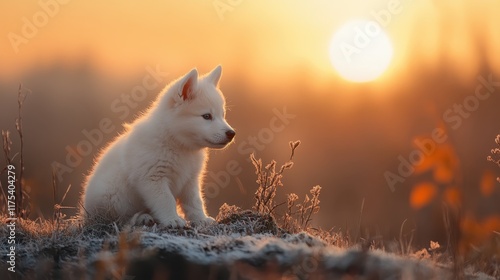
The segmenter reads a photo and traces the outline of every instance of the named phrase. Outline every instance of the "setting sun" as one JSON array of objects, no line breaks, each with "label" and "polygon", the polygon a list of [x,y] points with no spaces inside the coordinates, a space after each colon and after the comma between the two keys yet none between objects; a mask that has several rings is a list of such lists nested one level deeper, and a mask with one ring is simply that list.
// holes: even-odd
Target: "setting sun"
[{"label": "setting sun", "polygon": [[388,67],[392,59],[393,53],[393,47],[391,41],[388,36],[376,21],[358,20],[351,20],[338,29],[332,38],[329,50],[331,62],[336,70],[344,79],[355,82],[366,82],[374,80],[383,74]]}]

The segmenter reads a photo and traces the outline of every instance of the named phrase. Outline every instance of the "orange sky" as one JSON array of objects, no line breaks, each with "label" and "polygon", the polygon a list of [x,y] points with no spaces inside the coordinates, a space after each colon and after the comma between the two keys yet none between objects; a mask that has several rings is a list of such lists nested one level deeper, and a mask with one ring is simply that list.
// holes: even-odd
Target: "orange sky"
[{"label": "orange sky", "polygon": [[[26,1],[1,1],[0,8],[3,12],[2,18],[0,48],[0,75],[8,78],[37,64],[49,64],[59,60],[76,61],[89,58],[95,58],[99,65],[110,72],[135,73],[146,65],[163,64],[168,69],[182,68],[179,72],[191,67],[209,68],[220,64],[251,76],[266,77],[304,67],[313,72],[318,79],[327,79],[335,75],[328,58],[328,45],[335,30],[347,20],[357,18],[373,19],[373,14],[388,9],[388,5],[401,5],[403,12],[392,16],[386,28],[395,46],[395,58],[391,69],[404,68],[408,58],[417,55],[423,62],[434,63],[440,51],[453,58],[464,77],[471,77],[478,67],[474,42],[481,38],[486,38],[487,55],[491,61],[500,61],[500,34],[495,28],[500,25],[500,2],[486,1],[470,4],[466,1],[421,1],[401,0],[351,1],[294,1],[236,0],[142,1],[96,1],[58,0]],[[36,31],[32,31],[25,37],[26,20],[35,25]],[[14,43],[13,35],[27,38],[21,43]]]}]

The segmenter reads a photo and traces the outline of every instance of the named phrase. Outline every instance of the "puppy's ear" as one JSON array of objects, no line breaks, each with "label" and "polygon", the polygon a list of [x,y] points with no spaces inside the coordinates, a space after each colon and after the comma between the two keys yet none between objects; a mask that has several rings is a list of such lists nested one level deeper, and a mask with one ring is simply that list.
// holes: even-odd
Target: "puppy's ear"
[{"label": "puppy's ear", "polygon": [[221,65],[219,65],[213,69],[208,75],[206,78],[207,79],[213,84],[217,87],[222,73],[222,69]]},{"label": "puppy's ear", "polygon": [[194,91],[198,81],[198,72],[195,67],[195,69],[193,69],[180,80],[180,85],[179,90],[180,88],[179,97],[181,97],[183,101],[184,100],[192,99],[193,97]]}]

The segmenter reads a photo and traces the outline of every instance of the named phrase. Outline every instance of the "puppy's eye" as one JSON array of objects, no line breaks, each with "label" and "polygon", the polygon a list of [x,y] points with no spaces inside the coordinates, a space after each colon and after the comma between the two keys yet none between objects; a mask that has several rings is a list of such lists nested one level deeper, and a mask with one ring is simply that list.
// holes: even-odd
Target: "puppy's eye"
[{"label": "puppy's eye", "polygon": [[212,114],[208,113],[201,116],[206,120],[212,120],[213,119]]}]

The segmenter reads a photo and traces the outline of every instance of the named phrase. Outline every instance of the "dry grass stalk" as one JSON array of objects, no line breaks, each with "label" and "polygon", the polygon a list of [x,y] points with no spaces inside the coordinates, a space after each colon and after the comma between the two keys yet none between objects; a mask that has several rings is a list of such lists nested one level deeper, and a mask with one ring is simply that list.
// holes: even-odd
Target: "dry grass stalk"
[{"label": "dry grass stalk", "polygon": [[310,190],[311,198],[306,194],[305,198],[303,203],[297,205],[298,210],[299,222],[299,226],[303,229],[307,229],[309,224],[312,220],[311,216],[319,212],[320,208],[319,204],[320,204],[319,196],[320,194],[321,188],[318,184]]},{"label": "dry grass stalk", "polygon": [[256,182],[259,186],[255,194],[255,204],[253,207],[254,210],[264,214],[268,214],[274,217],[275,209],[280,206],[286,204],[286,211],[281,219],[281,227],[290,232],[296,232],[308,229],[309,225],[312,220],[312,215],[318,213],[320,208],[319,206],[320,202],[319,198],[321,187],[317,185],[310,190],[310,197],[307,193],[302,203],[297,203],[299,197],[294,193],[287,194],[287,201],[279,204],[275,204],[275,199],[277,188],[283,186],[282,181],[284,171],[293,167],[293,159],[296,148],[300,145],[300,141],[289,142],[291,151],[289,160],[282,165],[278,171],[276,171],[276,161],[272,161],[264,167],[261,159],[256,159],[254,154],[251,154],[250,158],[256,170],[257,178]]},{"label": "dry grass stalk", "polygon": [[17,203],[17,209],[18,217],[26,218],[29,214],[29,209],[23,207],[24,194],[25,194],[23,177],[24,173],[24,154],[23,156],[24,148],[23,127],[22,114],[22,110],[24,102],[27,96],[27,91],[23,90],[21,83],[18,90],[18,117],[15,122],[16,130],[18,133],[20,140],[20,164],[18,182],[18,196],[16,197]]},{"label": "dry grass stalk", "polygon": [[[2,130],[1,132],[2,136],[3,144],[3,152],[5,157],[6,163],[5,167],[0,171],[0,175],[1,175],[7,170],[9,165],[11,165],[12,159],[10,156],[12,141],[10,137],[10,133],[11,132]],[[2,191],[2,196],[0,200],[1,209],[3,213],[7,213],[8,210],[7,205],[7,196],[3,189],[3,186],[0,180],[0,188]]]},{"label": "dry grass stalk", "polygon": [[[22,84],[20,84],[18,90],[17,102],[18,104],[18,115],[15,121],[15,125],[20,141],[20,151],[11,157],[12,142],[10,132],[2,130],[3,152],[6,159],[6,165],[0,173],[1,174],[6,170],[9,165],[13,165],[15,157],[18,155],[20,156],[19,163],[19,168],[16,168],[16,206],[15,210],[17,218],[26,218],[29,216],[31,207],[28,193],[24,185],[24,143],[23,124],[22,111],[27,95],[30,91],[30,90],[23,88]],[[3,199],[6,201],[5,195],[2,188]]]},{"label": "dry grass stalk", "polygon": [[[495,141],[498,146],[498,147],[491,150],[491,154],[494,156],[488,156],[488,160],[497,164],[499,168],[500,166],[500,134],[496,137]],[[497,181],[500,182],[500,177],[497,177]]]},{"label": "dry grass stalk", "polygon": [[404,227],[407,221],[407,219],[405,219],[402,224],[400,228],[399,237],[399,242],[400,250],[402,255],[409,255],[412,251],[412,246],[414,235],[414,230],[412,230],[410,236],[409,240],[403,236]]},{"label": "dry grass stalk", "polygon": [[283,185],[281,181],[284,171],[293,167],[293,158],[295,150],[300,144],[300,141],[290,142],[291,152],[289,160],[282,165],[278,171],[276,171],[276,161],[272,161],[264,167],[261,159],[256,159],[253,153],[249,156],[256,170],[257,179],[256,181],[259,186],[255,194],[256,201],[253,209],[261,213],[268,214],[273,214],[276,207],[283,204],[276,205],[274,200],[277,188]]}]

